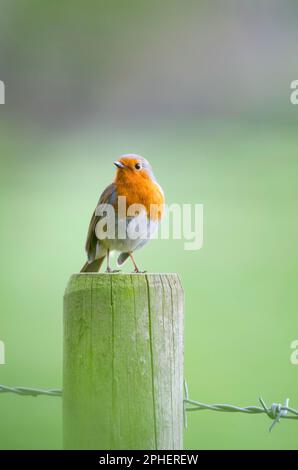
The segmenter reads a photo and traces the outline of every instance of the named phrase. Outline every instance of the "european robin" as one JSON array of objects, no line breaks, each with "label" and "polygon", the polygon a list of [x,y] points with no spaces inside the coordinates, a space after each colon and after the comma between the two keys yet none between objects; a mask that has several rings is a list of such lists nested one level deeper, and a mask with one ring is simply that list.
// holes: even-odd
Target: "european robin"
[{"label": "european robin", "polygon": [[124,155],[114,162],[117,169],[114,182],[108,186],[101,195],[97,206],[92,216],[89,227],[86,244],[86,249],[88,260],[80,272],[98,272],[106,256],[107,258],[107,267],[106,272],[113,272],[110,267],[109,258],[111,250],[120,252],[117,262],[119,267],[130,257],[134,266],[134,272],[140,272],[135,262],[133,255],[134,251],[144,246],[152,237],[163,215],[164,203],[164,193],[154,176],[149,162],[141,156],[131,154]]}]

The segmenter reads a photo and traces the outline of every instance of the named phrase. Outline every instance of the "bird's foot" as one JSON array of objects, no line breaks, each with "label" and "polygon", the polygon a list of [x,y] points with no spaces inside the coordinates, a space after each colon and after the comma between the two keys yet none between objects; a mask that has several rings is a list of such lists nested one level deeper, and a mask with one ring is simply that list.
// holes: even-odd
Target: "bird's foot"
[{"label": "bird's foot", "polygon": [[134,273],[144,274],[148,271],[142,271],[137,268],[133,271],[131,272]]},{"label": "bird's foot", "polygon": [[122,271],[120,269],[116,269],[114,270],[109,267],[108,267],[105,272],[106,273],[118,273]]}]

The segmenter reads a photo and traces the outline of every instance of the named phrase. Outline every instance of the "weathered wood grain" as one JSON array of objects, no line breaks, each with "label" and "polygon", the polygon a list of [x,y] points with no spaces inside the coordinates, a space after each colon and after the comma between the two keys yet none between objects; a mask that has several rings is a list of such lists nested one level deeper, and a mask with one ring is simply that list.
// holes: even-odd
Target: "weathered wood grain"
[{"label": "weathered wood grain", "polygon": [[174,274],[84,274],[72,275],[66,290],[64,300],[64,369],[63,402],[64,448],[69,449],[182,449],[183,414],[183,292],[178,276]]}]

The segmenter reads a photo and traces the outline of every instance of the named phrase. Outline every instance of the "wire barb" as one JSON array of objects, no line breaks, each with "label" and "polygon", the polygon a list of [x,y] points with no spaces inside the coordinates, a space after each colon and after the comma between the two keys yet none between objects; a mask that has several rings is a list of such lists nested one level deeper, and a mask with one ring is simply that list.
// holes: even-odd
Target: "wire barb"
[{"label": "wire barb", "polygon": [[289,405],[289,399],[287,398],[283,407],[281,404],[273,403],[270,408],[268,408],[261,396],[259,400],[264,410],[264,411],[268,416],[270,418],[274,420],[269,429],[269,432],[271,432],[275,425],[280,422],[281,417],[286,417],[288,411],[290,410]]},{"label": "wire barb", "polygon": [[185,379],[183,383],[184,391],[183,409],[183,419],[184,427],[186,430],[188,426],[187,415],[186,402],[188,401],[189,397],[188,390],[188,386],[186,381]]}]

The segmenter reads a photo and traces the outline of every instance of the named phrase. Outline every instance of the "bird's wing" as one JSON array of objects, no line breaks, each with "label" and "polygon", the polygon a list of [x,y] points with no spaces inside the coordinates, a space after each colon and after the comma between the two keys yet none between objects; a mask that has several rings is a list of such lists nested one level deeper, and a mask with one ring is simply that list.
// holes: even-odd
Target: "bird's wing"
[{"label": "bird's wing", "polygon": [[[100,216],[96,215],[96,208],[94,212],[93,212],[89,226],[86,243],[85,247],[87,254],[89,262],[94,260],[95,258],[97,242],[98,241],[95,233],[95,229],[97,224],[100,219]],[[105,189],[101,195],[97,206],[100,204],[110,204],[114,205],[116,201],[117,195],[116,184],[112,183]]]}]

